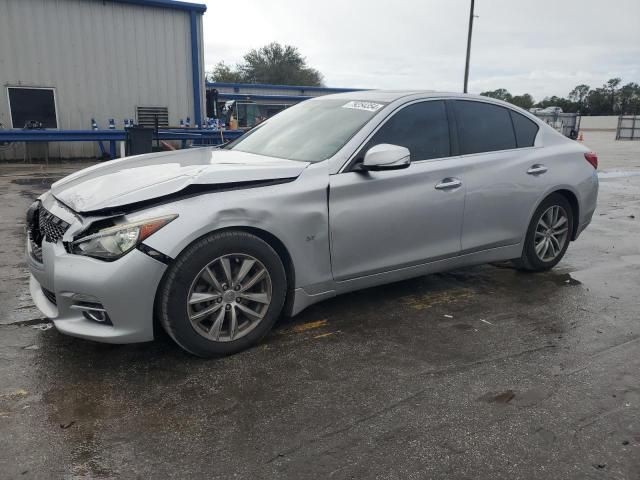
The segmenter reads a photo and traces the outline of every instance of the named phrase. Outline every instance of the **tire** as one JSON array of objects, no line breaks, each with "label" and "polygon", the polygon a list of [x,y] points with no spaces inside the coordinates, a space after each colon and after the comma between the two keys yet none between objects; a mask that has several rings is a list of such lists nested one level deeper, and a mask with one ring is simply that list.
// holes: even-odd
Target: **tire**
[{"label": "tire", "polygon": [[[559,263],[568,248],[573,230],[573,211],[571,205],[563,195],[555,193],[545,198],[535,211],[528,228],[521,258],[512,261],[519,270],[536,272],[549,270]],[[550,213],[555,211],[565,215],[566,222],[551,230],[558,232],[566,229],[562,238],[557,235],[548,234],[540,223],[542,217],[545,216],[544,221],[547,225]],[[545,235],[549,235],[547,241],[550,245],[548,251],[554,250],[555,254],[551,259],[551,252],[546,255],[536,251],[537,242],[544,242]],[[561,244],[555,243],[551,237],[555,238]],[[545,250],[543,246],[540,250]]]},{"label": "tire", "polygon": [[[258,343],[271,329],[282,311],[287,289],[286,275],[281,259],[271,246],[257,236],[241,231],[227,231],[207,235],[186,248],[169,267],[160,286],[156,308],[160,323],[172,339],[185,350],[199,357],[212,357],[230,355],[246,349]],[[252,286],[246,287],[255,277],[259,277]],[[228,286],[225,279],[232,279]]]}]

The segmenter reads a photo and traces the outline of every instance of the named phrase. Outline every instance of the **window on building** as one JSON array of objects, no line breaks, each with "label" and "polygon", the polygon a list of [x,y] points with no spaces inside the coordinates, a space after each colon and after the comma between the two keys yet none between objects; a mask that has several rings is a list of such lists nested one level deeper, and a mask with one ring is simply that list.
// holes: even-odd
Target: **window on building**
[{"label": "window on building", "polygon": [[516,140],[518,148],[529,147],[533,146],[539,127],[534,122],[522,115],[513,111],[510,111],[516,136]]},{"label": "window on building", "polygon": [[516,148],[516,140],[513,127],[508,109],[499,106],[481,102],[471,101],[454,101],[460,148],[460,154],[468,154],[504,150]]},{"label": "window on building", "polygon": [[261,119],[268,119],[287,108],[290,105],[280,104],[262,104],[258,105]]},{"label": "window on building", "polygon": [[409,149],[412,161],[416,161],[446,157],[450,155],[449,129],[444,101],[426,101],[406,106],[396,113],[378,130],[368,144],[367,149],[379,144],[384,143],[403,146]]},{"label": "window on building", "polygon": [[45,128],[58,128],[55,96],[55,92],[53,88],[7,87],[12,127],[15,128],[24,128],[28,123],[35,122],[39,123]]}]

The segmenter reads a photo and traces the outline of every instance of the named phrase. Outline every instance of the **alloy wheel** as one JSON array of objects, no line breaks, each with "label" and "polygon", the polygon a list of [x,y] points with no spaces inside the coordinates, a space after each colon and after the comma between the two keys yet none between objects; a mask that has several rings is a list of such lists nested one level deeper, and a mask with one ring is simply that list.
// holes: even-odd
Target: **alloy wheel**
[{"label": "alloy wheel", "polygon": [[192,282],[187,299],[187,309],[188,317],[194,329],[205,338],[217,342],[227,342],[236,340],[246,335],[256,327],[267,313],[272,297],[272,282],[268,271],[260,261],[250,255],[235,253],[218,257],[203,268]]},{"label": "alloy wheel", "polygon": [[534,243],[536,254],[541,261],[545,262],[549,262],[555,259],[562,251],[568,239],[568,229],[569,223],[568,216],[564,208],[558,205],[555,205],[548,208],[541,216],[536,227]]}]

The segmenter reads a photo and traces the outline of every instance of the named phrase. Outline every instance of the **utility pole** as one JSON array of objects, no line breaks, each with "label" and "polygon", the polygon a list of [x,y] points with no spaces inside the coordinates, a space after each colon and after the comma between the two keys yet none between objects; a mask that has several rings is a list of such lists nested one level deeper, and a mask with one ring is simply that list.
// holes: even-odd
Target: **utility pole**
[{"label": "utility pole", "polygon": [[474,13],[474,6],[475,0],[471,0],[468,31],[468,36],[466,56],[466,61],[464,79],[464,93],[468,93],[468,78],[469,74],[470,54],[472,36]]}]

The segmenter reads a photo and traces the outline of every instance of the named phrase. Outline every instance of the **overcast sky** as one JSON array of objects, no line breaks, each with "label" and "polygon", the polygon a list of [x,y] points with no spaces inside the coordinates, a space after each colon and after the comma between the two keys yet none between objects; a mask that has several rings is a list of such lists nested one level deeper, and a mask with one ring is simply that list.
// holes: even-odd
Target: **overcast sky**
[{"label": "overcast sky", "polygon": [[[208,69],[221,60],[233,65],[249,50],[273,41],[297,46],[307,59],[308,64],[322,72],[327,86],[374,88],[419,88],[461,92],[463,79],[468,17],[470,0],[324,0],[320,1],[288,0],[244,0],[226,6],[218,1],[207,0],[208,10],[204,17],[205,63]],[[640,82],[640,0],[476,0],[476,18],[474,26],[469,89],[472,93],[504,87],[514,94],[530,93],[537,99],[552,95],[565,96],[576,84],[585,83],[595,88],[616,75],[626,82]]]}]

